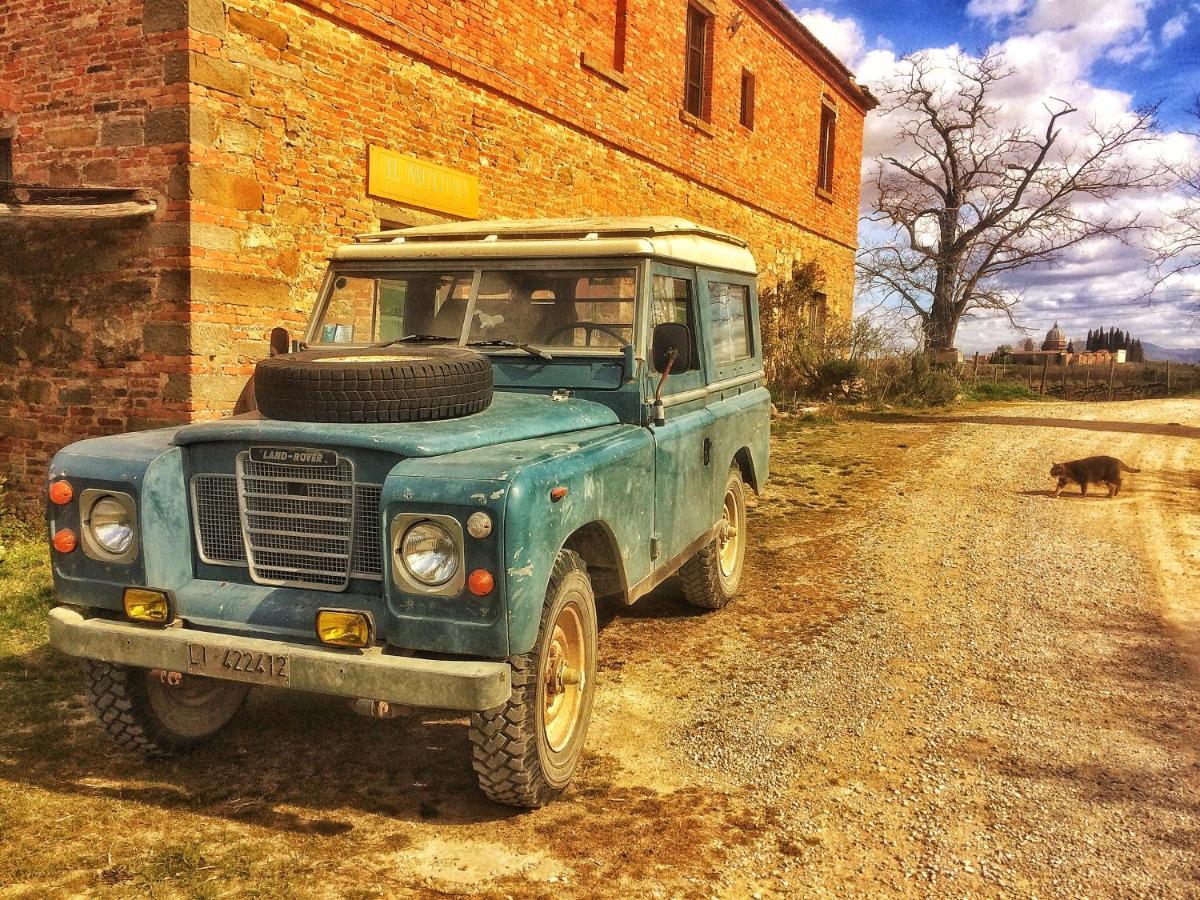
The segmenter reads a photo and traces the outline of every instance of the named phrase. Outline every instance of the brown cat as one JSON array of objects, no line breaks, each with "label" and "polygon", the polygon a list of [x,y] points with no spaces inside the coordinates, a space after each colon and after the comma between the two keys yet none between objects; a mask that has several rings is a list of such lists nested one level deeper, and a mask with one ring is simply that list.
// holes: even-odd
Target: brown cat
[{"label": "brown cat", "polygon": [[1130,467],[1117,458],[1106,456],[1095,456],[1084,459],[1053,464],[1050,473],[1052,477],[1056,477],[1058,481],[1054,496],[1058,497],[1069,482],[1074,481],[1080,485],[1081,495],[1086,496],[1089,483],[1103,483],[1107,485],[1109,498],[1114,497],[1119,493],[1121,485],[1121,472],[1138,473],[1140,469]]}]

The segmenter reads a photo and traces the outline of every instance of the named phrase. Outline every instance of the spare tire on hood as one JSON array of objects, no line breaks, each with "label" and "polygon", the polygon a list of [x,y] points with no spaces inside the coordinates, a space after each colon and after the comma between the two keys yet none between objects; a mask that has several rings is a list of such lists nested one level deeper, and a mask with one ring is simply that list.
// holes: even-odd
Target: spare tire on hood
[{"label": "spare tire on hood", "polygon": [[359,423],[427,421],[459,417],[482,411],[490,405],[493,387],[491,361],[484,355],[461,347],[397,347],[299,351],[262,360],[257,365],[254,376],[254,390],[259,411],[268,418],[293,421]]}]

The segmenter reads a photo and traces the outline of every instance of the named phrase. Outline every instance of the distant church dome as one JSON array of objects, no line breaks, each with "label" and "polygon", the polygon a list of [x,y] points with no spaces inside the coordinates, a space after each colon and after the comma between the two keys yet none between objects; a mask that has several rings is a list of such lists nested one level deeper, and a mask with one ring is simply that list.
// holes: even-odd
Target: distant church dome
[{"label": "distant church dome", "polygon": [[1053,327],[1048,331],[1044,342],[1041,349],[1044,351],[1065,351],[1067,347],[1068,342],[1066,337],[1060,328],[1056,320]]}]

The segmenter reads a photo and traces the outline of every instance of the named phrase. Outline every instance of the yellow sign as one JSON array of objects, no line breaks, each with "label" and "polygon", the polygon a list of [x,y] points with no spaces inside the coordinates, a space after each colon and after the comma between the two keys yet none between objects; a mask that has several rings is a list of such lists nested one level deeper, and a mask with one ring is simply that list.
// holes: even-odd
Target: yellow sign
[{"label": "yellow sign", "polygon": [[368,145],[368,169],[367,192],[379,198],[393,200],[410,206],[443,212],[466,218],[476,218],[479,213],[479,184],[476,176],[444,166],[401,154],[375,145]]}]

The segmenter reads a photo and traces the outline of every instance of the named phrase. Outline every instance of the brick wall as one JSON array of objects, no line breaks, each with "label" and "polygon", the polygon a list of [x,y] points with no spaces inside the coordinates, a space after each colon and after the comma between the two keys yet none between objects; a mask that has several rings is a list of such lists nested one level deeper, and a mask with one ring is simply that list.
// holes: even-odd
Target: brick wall
[{"label": "brick wall", "polygon": [[6,0],[0,6],[0,136],[13,140],[15,180],[65,186],[95,185],[141,187],[158,203],[155,216],[114,223],[42,223],[0,218],[0,304],[0,471],[18,491],[35,492],[43,482],[49,457],[62,445],[78,438],[185,419],[191,414],[187,398],[165,393],[169,370],[189,367],[189,358],[163,356],[163,321],[187,319],[186,117],[179,118],[187,95],[187,82],[167,83],[168,60],[180,59],[188,40],[178,10],[172,19],[165,3],[143,9],[142,0],[105,0],[81,5],[30,0]]},{"label": "brick wall", "polygon": [[[0,14],[0,34],[16,37],[0,51],[0,93],[0,129],[14,129],[18,180],[148,187],[161,201],[152,223],[88,240],[113,242],[102,271],[88,274],[87,288],[71,291],[69,270],[52,285],[23,281],[17,314],[33,321],[38,296],[52,296],[68,353],[33,354],[24,338],[0,346],[0,423],[50,411],[58,424],[37,437],[0,431],[0,466],[40,478],[50,451],[74,436],[163,420],[220,415],[231,408],[275,324],[302,326],[329,250],[381,222],[426,223],[440,217],[365,196],[366,146],[373,143],[477,175],[484,217],[636,213],[684,216],[747,237],[767,281],[790,270],[793,259],[818,259],[827,273],[830,310],[850,312],[862,128],[861,96],[819,55],[799,56],[769,0],[714,0],[710,122],[681,119],[685,0],[643,0],[631,5],[624,34],[624,69],[615,71],[616,3],[598,0],[533,5],[523,0],[106,0],[89,13],[39,0],[11,0]],[[818,124],[823,93],[839,107],[837,167],[832,201],[815,193]],[[756,74],[755,129],[738,124],[742,67]],[[111,311],[119,311],[123,354],[116,365],[97,348]],[[141,292],[114,306],[109,283],[133,278]],[[89,406],[75,401],[86,381]]]}]

